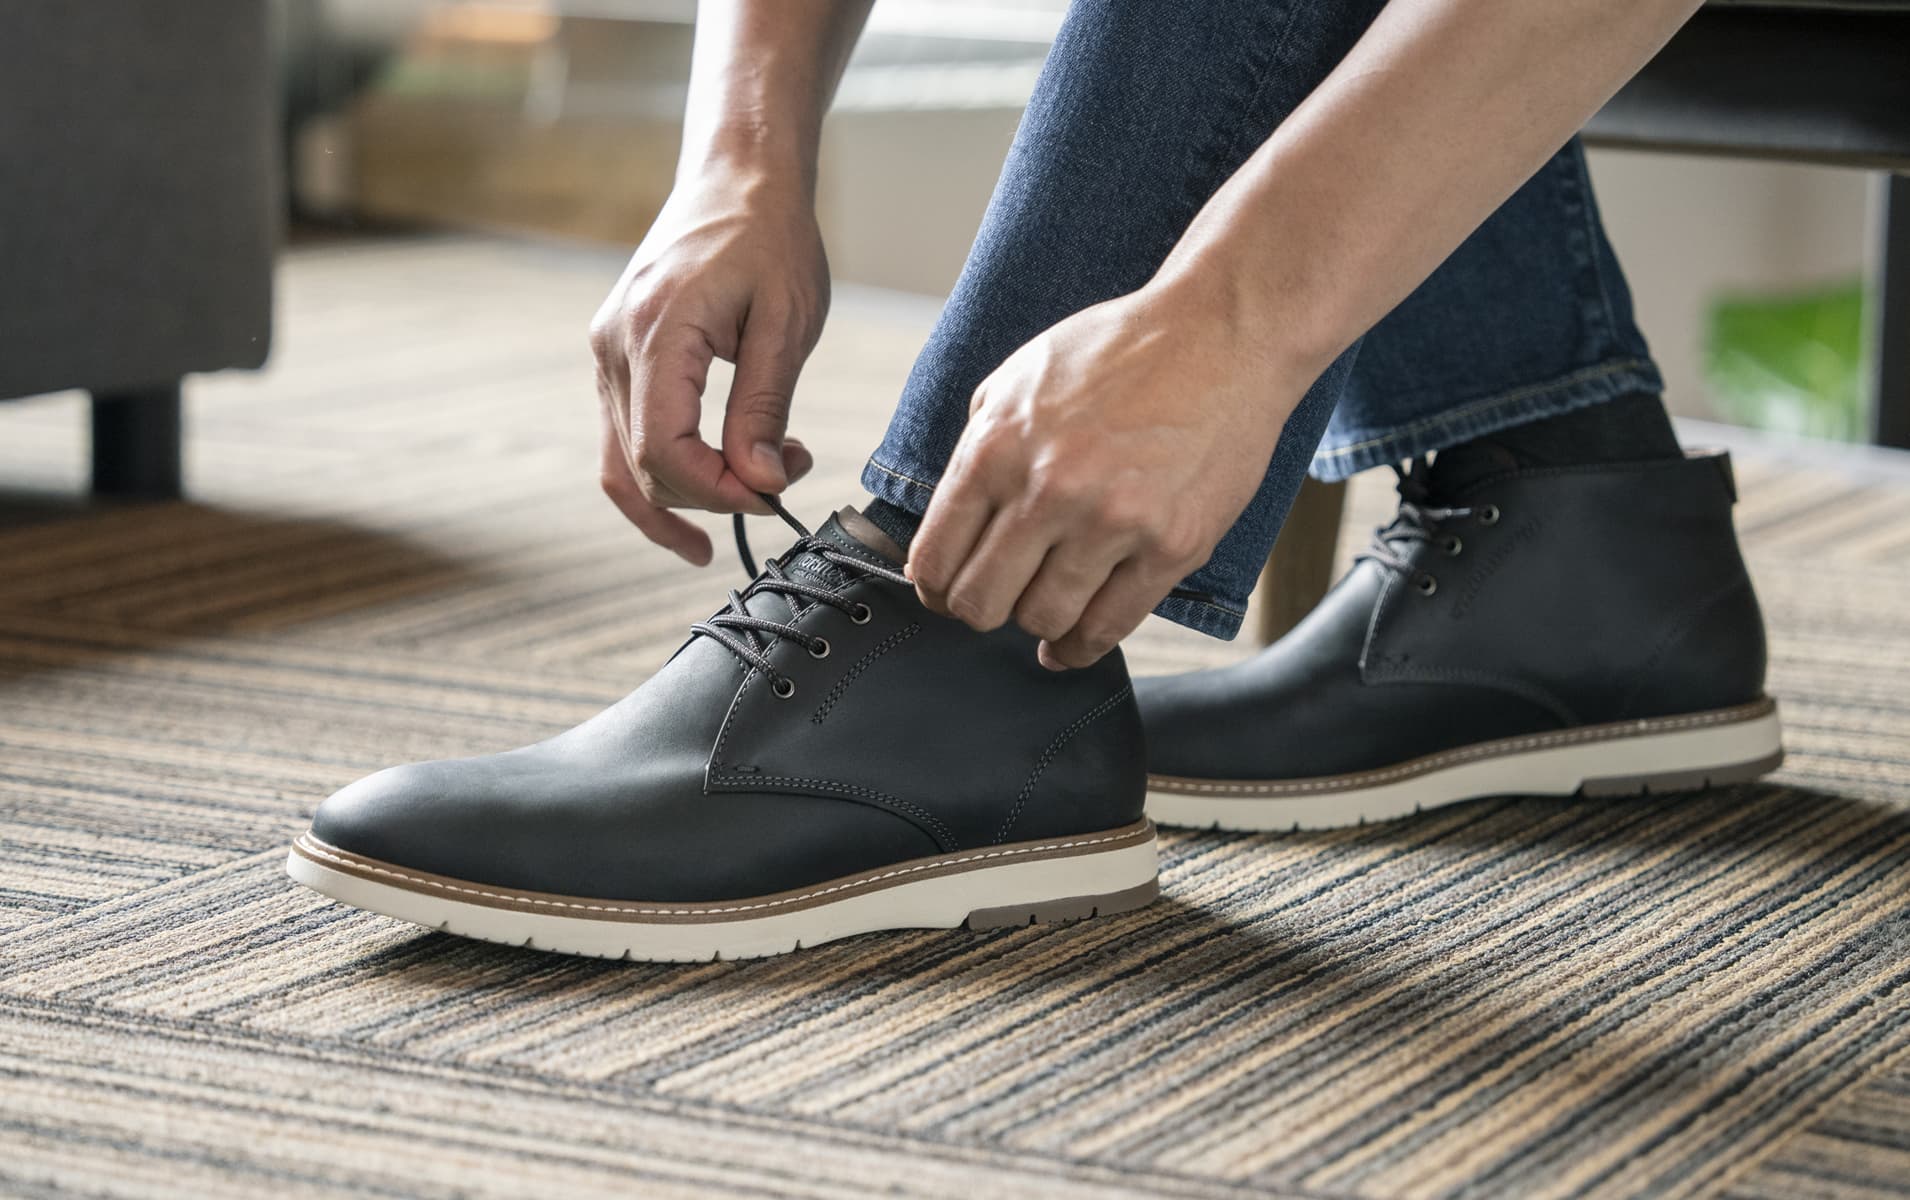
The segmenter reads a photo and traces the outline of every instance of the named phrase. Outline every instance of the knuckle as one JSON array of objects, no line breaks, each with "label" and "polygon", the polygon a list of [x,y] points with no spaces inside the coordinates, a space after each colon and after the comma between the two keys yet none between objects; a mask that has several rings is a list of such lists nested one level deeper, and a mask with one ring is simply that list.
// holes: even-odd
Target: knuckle
[{"label": "knuckle", "polygon": [[1203,541],[1196,532],[1181,522],[1167,524],[1159,529],[1152,540],[1152,551],[1166,565],[1178,568],[1198,565],[1206,559],[1206,554]]},{"label": "knuckle", "polygon": [[633,298],[627,302],[621,314],[620,331],[639,337],[662,322],[666,306],[662,297],[654,293]]},{"label": "knuckle", "polygon": [[742,417],[748,420],[761,423],[780,423],[786,419],[790,409],[791,400],[788,393],[773,389],[758,389],[735,398],[732,402]]},{"label": "knuckle", "polygon": [[1109,489],[1096,497],[1095,516],[1101,526],[1110,530],[1131,532],[1143,529],[1147,526],[1151,515],[1146,507],[1138,502],[1129,492],[1123,489]]},{"label": "knuckle", "polygon": [[1067,631],[1066,625],[1053,608],[1041,603],[1024,603],[1018,605],[1015,612],[1016,623],[1026,632],[1034,636],[1052,641],[1061,638]]},{"label": "knuckle", "polygon": [[792,318],[788,311],[772,304],[768,309],[752,312],[749,334],[756,350],[778,360],[793,355],[799,347],[798,336],[792,328]]},{"label": "knuckle", "polygon": [[941,558],[932,545],[924,545],[920,537],[910,548],[908,563],[908,575],[918,589],[926,592],[939,593],[944,591],[949,581]]},{"label": "knuckle", "polygon": [[1093,483],[1079,471],[1065,464],[1048,463],[1037,465],[1028,475],[1028,490],[1036,502],[1043,505],[1068,510],[1078,509],[1091,495]]},{"label": "knuckle", "polygon": [[944,574],[938,568],[916,561],[912,556],[909,567],[909,574],[919,592],[926,596],[935,597],[940,596],[945,592],[946,582]]},{"label": "knuckle", "polygon": [[1023,442],[1017,430],[1007,423],[984,415],[970,422],[973,432],[972,442],[978,451],[987,455],[993,460],[1013,460],[1026,471],[1026,465],[1022,461]]},{"label": "knuckle", "polygon": [[999,621],[990,621],[990,614],[985,603],[971,592],[961,592],[949,596],[947,603],[950,614],[957,619],[978,630],[986,631],[999,625]]}]

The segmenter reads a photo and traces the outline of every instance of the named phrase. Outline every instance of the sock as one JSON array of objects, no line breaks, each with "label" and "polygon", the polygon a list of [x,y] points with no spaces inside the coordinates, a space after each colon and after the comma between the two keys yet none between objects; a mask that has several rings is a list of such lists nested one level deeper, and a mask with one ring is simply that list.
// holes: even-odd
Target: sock
[{"label": "sock", "polygon": [[1628,462],[1677,457],[1683,453],[1660,397],[1643,392],[1515,426],[1439,451],[1434,457],[1433,478],[1446,487],[1458,487],[1487,476],[1526,467]]},{"label": "sock", "polygon": [[921,516],[877,498],[872,498],[860,511],[873,524],[891,537],[903,551],[907,550],[921,522]]},{"label": "sock", "polygon": [[1661,399],[1654,394],[1636,394],[1506,429],[1491,435],[1491,439],[1512,450],[1524,465],[1553,465],[1628,462],[1679,456],[1682,452]]}]

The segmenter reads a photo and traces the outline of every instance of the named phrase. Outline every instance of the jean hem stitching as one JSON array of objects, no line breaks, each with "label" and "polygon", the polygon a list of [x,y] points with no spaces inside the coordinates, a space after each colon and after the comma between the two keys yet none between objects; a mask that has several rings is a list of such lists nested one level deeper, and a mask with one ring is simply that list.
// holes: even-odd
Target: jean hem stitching
[{"label": "jean hem stitching", "polygon": [[885,464],[872,456],[865,462],[865,468],[874,470],[908,486],[921,489],[925,492],[932,494],[938,484],[921,480]]},{"label": "jean hem stitching", "polygon": [[1215,601],[1188,598],[1183,596],[1170,596],[1154,607],[1153,613],[1169,621],[1203,634],[1229,640],[1236,635],[1244,622],[1246,612]]},{"label": "jean hem stitching", "polygon": [[1516,388],[1445,411],[1362,441],[1315,452],[1315,461],[1350,457],[1374,448],[1394,443],[1475,417],[1496,408],[1515,404],[1629,371],[1643,370],[1655,374],[1654,365],[1647,359],[1626,359],[1580,370],[1544,383]]}]

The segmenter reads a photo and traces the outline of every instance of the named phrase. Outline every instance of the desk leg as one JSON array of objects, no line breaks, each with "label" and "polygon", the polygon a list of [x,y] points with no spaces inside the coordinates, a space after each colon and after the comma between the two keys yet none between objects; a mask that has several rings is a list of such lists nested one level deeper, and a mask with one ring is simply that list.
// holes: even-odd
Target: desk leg
[{"label": "desk leg", "polygon": [[1879,181],[1873,276],[1869,297],[1872,314],[1870,331],[1872,427],[1873,439],[1879,445],[1910,449],[1910,175],[1884,174]]}]

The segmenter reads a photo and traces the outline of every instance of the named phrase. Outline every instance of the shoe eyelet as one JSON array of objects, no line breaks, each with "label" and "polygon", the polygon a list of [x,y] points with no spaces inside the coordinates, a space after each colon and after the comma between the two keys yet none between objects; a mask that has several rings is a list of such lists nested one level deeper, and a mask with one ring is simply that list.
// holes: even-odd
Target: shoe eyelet
[{"label": "shoe eyelet", "polygon": [[1480,510],[1478,515],[1479,523],[1485,526],[1492,526],[1498,524],[1502,517],[1502,512],[1496,504],[1486,504]]},{"label": "shoe eyelet", "polygon": [[1422,574],[1415,580],[1415,586],[1420,593],[1425,596],[1431,596],[1437,591],[1437,579],[1429,574]]},{"label": "shoe eyelet", "polygon": [[816,659],[826,659],[829,655],[831,646],[827,639],[818,637],[809,644],[808,651],[811,656]]},{"label": "shoe eyelet", "polygon": [[792,698],[795,694],[796,688],[794,681],[784,676],[772,682],[771,691],[777,698],[785,700]]},{"label": "shoe eyelet", "polygon": [[1450,535],[1442,540],[1441,545],[1447,557],[1456,557],[1463,551],[1463,542],[1457,535]]},{"label": "shoe eyelet", "polygon": [[853,623],[857,625],[866,625],[873,619],[873,610],[866,604],[858,603],[849,615]]}]

